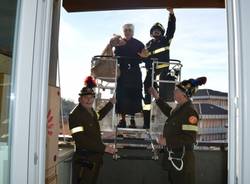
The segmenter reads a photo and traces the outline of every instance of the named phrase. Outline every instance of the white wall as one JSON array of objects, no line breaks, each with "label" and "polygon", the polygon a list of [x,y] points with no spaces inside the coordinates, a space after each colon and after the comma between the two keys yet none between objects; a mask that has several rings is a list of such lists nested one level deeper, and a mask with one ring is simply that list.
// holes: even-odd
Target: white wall
[{"label": "white wall", "polygon": [[250,6],[250,0],[227,0],[227,6],[229,39],[229,115],[229,178],[230,184],[237,183],[242,184],[246,184],[250,183],[250,177],[249,173],[250,167],[250,149],[249,145],[250,135],[250,110],[249,106],[250,102],[250,85],[249,81],[250,75],[249,68],[250,70],[250,54],[249,50],[250,46],[250,20],[249,22],[250,14],[249,8]]}]

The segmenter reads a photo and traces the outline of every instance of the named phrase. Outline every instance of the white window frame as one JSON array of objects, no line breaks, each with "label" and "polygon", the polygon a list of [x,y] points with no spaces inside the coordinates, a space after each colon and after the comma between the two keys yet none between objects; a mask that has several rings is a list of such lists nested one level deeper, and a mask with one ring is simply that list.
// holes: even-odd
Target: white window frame
[{"label": "white window frame", "polygon": [[250,101],[250,86],[249,82],[250,74],[249,70],[250,68],[250,54],[249,50],[250,46],[250,26],[249,21],[250,13],[249,9],[250,5],[250,0],[226,0],[228,30],[229,60],[229,130],[228,136],[229,142],[228,163],[229,167],[228,174],[229,184],[246,184],[250,182],[250,177],[249,173],[250,167],[250,149],[248,141],[250,140],[250,107],[249,109]]},{"label": "white window frame", "polygon": [[11,115],[12,129],[11,133],[10,184],[45,184],[45,179],[46,135],[48,84],[49,63],[50,47],[53,0],[22,0],[18,2],[17,19],[13,57],[13,61],[15,61],[14,71],[15,73],[13,80],[14,84],[12,91],[12,98],[11,105],[12,113]]},{"label": "white window frame", "polygon": [[[53,0],[23,0],[19,2],[19,10],[17,14],[18,19],[16,28],[18,29],[15,38],[15,48],[13,58],[15,62],[15,75],[14,80],[15,84],[12,93],[13,101],[11,102],[12,114],[12,133],[10,183],[13,184],[19,183],[20,184],[41,184],[45,183],[45,156],[47,101],[49,65],[51,25],[53,4]],[[250,28],[249,21],[250,13],[249,9],[250,5],[250,0],[226,0],[228,31],[229,69],[229,150],[228,180],[230,184],[240,183],[245,184],[249,183],[250,177],[248,173],[250,169],[250,148],[247,141],[250,140],[250,108],[247,107],[250,103],[250,86],[248,80],[250,77],[250,61],[250,54],[249,50],[250,46]]]}]

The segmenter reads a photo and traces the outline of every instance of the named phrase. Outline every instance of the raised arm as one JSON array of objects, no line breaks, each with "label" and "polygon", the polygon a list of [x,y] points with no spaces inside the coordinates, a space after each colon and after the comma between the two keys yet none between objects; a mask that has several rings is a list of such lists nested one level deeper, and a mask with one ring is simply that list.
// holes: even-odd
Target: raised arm
[{"label": "raised arm", "polygon": [[174,35],[176,28],[176,19],[174,13],[173,8],[167,8],[167,9],[169,12],[169,16],[168,25],[166,33],[166,35],[165,35],[170,42],[171,42],[171,41],[174,36]]},{"label": "raised arm", "polygon": [[113,107],[113,103],[114,105],[116,101],[115,96],[114,97],[110,99],[110,100],[102,109],[97,112],[98,116],[98,120],[102,120],[108,113]]},{"label": "raised arm", "polygon": [[170,113],[172,109],[172,107],[170,106],[162,100],[161,100],[157,91],[152,87],[150,87],[149,90],[150,94],[156,99],[156,103],[157,105],[163,113],[165,115],[168,117],[170,116]]}]

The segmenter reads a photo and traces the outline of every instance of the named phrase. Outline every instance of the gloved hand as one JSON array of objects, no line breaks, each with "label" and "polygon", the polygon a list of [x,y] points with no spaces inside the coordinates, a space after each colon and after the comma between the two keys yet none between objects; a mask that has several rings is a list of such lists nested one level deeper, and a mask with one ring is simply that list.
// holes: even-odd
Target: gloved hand
[{"label": "gloved hand", "polygon": [[142,58],[147,58],[150,54],[148,50],[146,49],[142,49],[142,51],[138,53],[137,54]]}]

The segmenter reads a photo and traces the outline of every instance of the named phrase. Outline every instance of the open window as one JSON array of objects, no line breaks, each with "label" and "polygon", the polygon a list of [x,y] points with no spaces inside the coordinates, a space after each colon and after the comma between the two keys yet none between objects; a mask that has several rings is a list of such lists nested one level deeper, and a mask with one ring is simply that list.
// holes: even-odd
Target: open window
[{"label": "open window", "polygon": [[[227,111],[227,107],[218,104],[228,104],[228,94],[219,92],[227,92],[228,88],[227,83],[228,78],[227,71],[227,40],[226,19],[225,21],[226,13],[225,9],[213,9],[207,18],[202,12],[206,12],[211,11],[208,9],[200,9],[200,12],[197,8],[224,8],[225,6],[224,1],[208,1],[200,3],[196,1],[185,2],[171,1],[174,3],[169,5],[170,6],[176,7],[177,20],[177,29],[179,29],[173,40],[173,44],[170,51],[172,56],[175,58],[179,56],[183,58],[183,69],[182,78],[196,76],[205,74],[197,72],[197,65],[202,65],[202,62],[209,64],[204,66],[203,71],[206,67],[206,74],[215,70],[221,71],[222,67],[224,73],[222,74],[225,78],[224,82],[218,82],[221,88],[223,83],[224,85],[224,91],[222,88],[216,90],[216,87],[209,90],[203,89],[195,99],[197,102],[197,109],[199,109],[202,114],[200,139],[202,143],[198,147],[201,149],[207,149],[203,152],[217,151],[221,149],[220,153],[220,161],[216,162],[222,164],[216,166],[218,169],[216,173],[207,178],[201,177],[199,181],[210,183],[218,181],[225,183],[227,179],[227,152],[223,149],[227,146],[227,142],[225,139],[227,131],[226,125],[228,120]],[[93,21],[88,24],[87,17],[91,17],[92,11],[106,10],[137,9],[161,8],[165,7],[162,1],[146,2],[133,2],[124,4],[114,3],[107,1],[102,4],[98,4],[89,2],[69,1],[65,0],[63,3],[63,7],[70,12],[76,12],[72,15],[75,18],[70,19],[70,14],[67,18],[72,21],[77,18],[77,14],[81,14],[83,23],[82,28],[87,27],[81,34],[94,38],[96,36],[87,31],[91,29],[95,30],[101,27],[103,28],[100,32],[106,32],[105,28],[109,29],[109,35],[113,34],[112,28],[119,32],[119,26],[109,23],[108,18],[105,26],[102,27],[100,22],[97,27]],[[190,61],[185,54],[181,56],[180,51],[185,52],[185,47],[181,50],[179,49],[181,45],[196,45],[196,39],[204,39],[201,45],[188,48],[186,46],[186,52],[197,50],[207,47],[212,48],[210,51],[214,58],[197,57]],[[134,13],[134,17],[139,17],[139,14],[152,11],[150,16],[155,17],[160,21],[156,10],[137,10],[141,13],[136,14],[134,10],[126,10],[127,14]],[[180,29],[186,30],[190,34],[194,34],[196,35],[191,42],[188,41],[183,38],[183,33]],[[151,24],[143,27],[145,37],[141,37],[145,43],[151,38],[147,35]],[[105,41],[104,42],[102,47],[95,42],[96,53],[93,52],[92,56],[97,55],[101,52],[105,45]],[[187,29],[178,22],[179,20],[186,23],[196,25],[192,28],[194,29]],[[201,175],[208,176],[210,175],[209,171],[198,166]],[[211,81],[218,81],[219,79],[218,74],[207,78]],[[207,41],[205,38],[209,31],[217,33],[215,32],[219,30],[216,35],[210,36]],[[90,57],[83,60],[81,65],[90,65]],[[202,17],[205,22],[207,27],[201,27],[205,25],[196,20],[199,16]],[[218,34],[220,34],[223,44],[221,45],[216,42]],[[214,22],[212,16],[216,16],[217,20],[222,20],[217,24],[208,24]],[[215,159],[211,158],[206,160],[207,164],[203,163],[206,168],[209,168],[210,161]],[[222,63],[216,59],[216,54],[222,54]],[[99,12],[99,16],[104,19],[108,12]],[[110,19],[119,17],[115,14],[119,11],[114,11],[112,16],[110,14]],[[167,19],[167,12],[163,12],[166,10],[158,10],[161,14],[165,14]],[[187,18],[186,20],[179,18],[185,14]],[[136,31],[140,32],[140,26],[136,27]],[[200,157],[207,158],[210,156],[199,155]],[[198,55],[204,53],[197,51],[199,52],[193,52]],[[223,123],[222,127],[218,124],[221,120]],[[97,36],[101,40],[102,33]],[[106,35],[105,39],[107,42],[109,38]],[[220,29],[221,24],[225,29]],[[177,8],[189,8],[191,9],[179,9]],[[98,22],[98,18],[96,18],[95,22]],[[64,58],[60,58],[61,63]],[[203,30],[198,31],[199,27]],[[89,15],[85,17],[84,14],[88,14]],[[95,20],[92,16],[91,20]],[[66,13],[61,16],[66,16]],[[138,21],[144,21],[143,19]],[[218,29],[215,31],[215,27]],[[147,21],[149,20],[144,17]],[[178,17],[179,12],[180,17]]]}]

